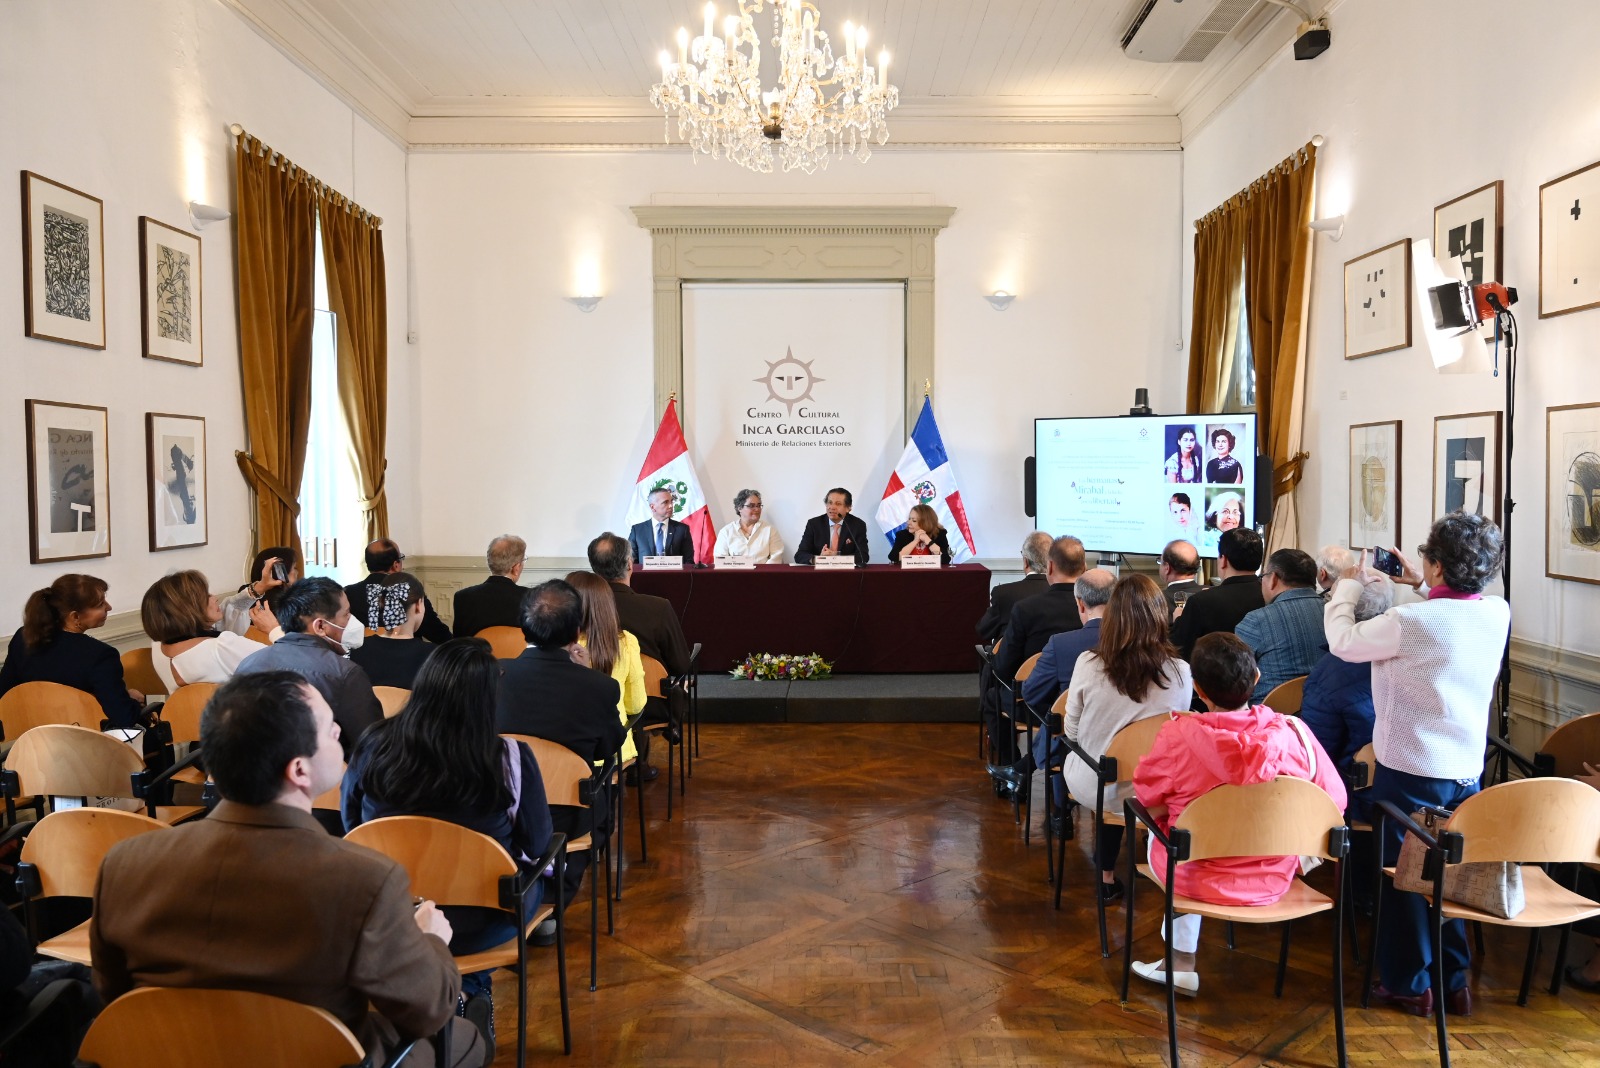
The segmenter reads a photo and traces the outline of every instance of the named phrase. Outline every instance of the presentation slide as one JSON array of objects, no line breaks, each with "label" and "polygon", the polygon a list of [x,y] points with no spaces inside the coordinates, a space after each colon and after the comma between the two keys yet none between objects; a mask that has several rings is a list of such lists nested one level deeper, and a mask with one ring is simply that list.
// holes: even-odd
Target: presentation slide
[{"label": "presentation slide", "polygon": [[1194,543],[1205,557],[1217,556],[1217,541],[1223,531],[1255,522],[1256,415],[1248,414],[1035,419],[1036,513],[1037,527],[1056,536],[1075,535],[1093,552],[1159,554],[1168,542],[1179,537]]}]

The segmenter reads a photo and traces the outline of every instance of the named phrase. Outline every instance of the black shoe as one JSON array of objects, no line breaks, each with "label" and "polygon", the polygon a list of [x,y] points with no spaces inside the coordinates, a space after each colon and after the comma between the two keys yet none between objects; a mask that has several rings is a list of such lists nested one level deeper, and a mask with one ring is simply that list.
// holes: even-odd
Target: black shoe
[{"label": "black shoe", "polygon": [[987,771],[998,784],[1003,783],[1011,790],[1020,790],[1027,779],[1027,774],[1020,761],[1018,764],[1004,765],[988,765]]},{"label": "black shoe", "polygon": [[1125,887],[1120,879],[1115,879],[1110,884],[1102,881],[1099,885],[1099,895],[1101,901],[1108,903],[1122,899],[1125,893]]},{"label": "black shoe", "polygon": [[682,743],[682,737],[680,728],[675,724],[667,727],[662,733],[665,740],[672,746],[676,746]]},{"label": "black shoe", "polygon": [[1072,841],[1075,836],[1075,828],[1073,820],[1068,815],[1058,814],[1051,817],[1051,829],[1054,836],[1060,841]]},{"label": "black shoe", "polygon": [[1585,977],[1583,966],[1579,965],[1573,965],[1566,969],[1564,980],[1566,984],[1583,991],[1590,992],[1600,992],[1600,980],[1590,980]]},{"label": "black shoe", "polygon": [[[625,786],[633,787],[639,786],[640,781],[640,765],[636,765],[625,772],[624,779]],[[659,775],[659,769],[645,763],[643,767],[643,782],[654,781]]]},{"label": "black shoe", "polygon": [[529,940],[534,946],[545,947],[554,945],[557,940],[556,920],[552,918],[543,921],[535,927],[534,931]]},{"label": "black shoe", "polygon": [[486,1048],[485,1065],[490,1063],[494,1060],[495,1048],[494,1011],[492,991],[486,991],[467,1000],[463,1015],[467,1021],[473,1024],[483,1036]]}]

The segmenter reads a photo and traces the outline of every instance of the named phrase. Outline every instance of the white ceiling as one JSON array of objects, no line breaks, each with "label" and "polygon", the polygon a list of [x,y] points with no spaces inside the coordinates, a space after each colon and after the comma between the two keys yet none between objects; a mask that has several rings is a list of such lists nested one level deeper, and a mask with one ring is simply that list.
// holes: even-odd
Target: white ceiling
[{"label": "white ceiling", "polygon": [[[680,24],[700,32],[704,0],[224,0],[274,43],[401,141],[419,147],[481,144],[582,146],[661,143],[662,122],[646,101],[649,87],[659,76],[657,53],[672,46]],[[815,0],[828,31],[849,20],[869,28],[871,53],[887,47],[903,104],[891,119],[891,143],[1173,148],[1287,40],[1296,20],[1264,1],[1203,64],[1153,64],[1124,58],[1119,42],[1141,0]],[[759,31],[770,25],[771,0],[756,20]],[[718,27],[734,0],[718,0]]]}]

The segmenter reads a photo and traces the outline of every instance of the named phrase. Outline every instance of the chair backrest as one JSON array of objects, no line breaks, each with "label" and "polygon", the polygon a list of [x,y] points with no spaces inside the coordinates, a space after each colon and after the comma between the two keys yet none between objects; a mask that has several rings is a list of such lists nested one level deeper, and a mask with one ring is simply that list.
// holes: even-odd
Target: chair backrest
[{"label": "chair backrest", "polygon": [[668,674],[663,664],[655,658],[641,653],[641,660],[643,668],[645,695],[649,698],[666,696],[667,692],[665,684]]},{"label": "chair backrest", "polygon": [[492,838],[456,824],[420,816],[405,815],[381,818],[359,825],[348,832],[345,839],[372,849],[398,862],[410,875],[412,894],[446,905],[500,908],[499,878],[517,873],[517,866],[507,851]]},{"label": "chair backrest", "polygon": [[1158,732],[1171,720],[1169,715],[1158,715],[1135,721],[1119,730],[1110,741],[1103,756],[1117,759],[1118,782],[1131,781],[1140,762],[1153,746]]},{"label": "chair backrest", "polygon": [[1052,713],[1065,716],[1070,690],[1070,689],[1062,691],[1053,703],[1050,710]]},{"label": "chair backrest", "polygon": [[199,741],[201,717],[204,708],[218,688],[218,683],[191,683],[178,688],[170,695],[161,712],[162,719],[170,726],[174,743]]},{"label": "chair backrest", "polygon": [[1186,807],[1172,826],[1191,832],[1189,860],[1224,857],[1316,856],[1332,858],[1328,843],[1331,830],[1345,828],[1344,814],[1324,790],[1309,780],[1281,775],[1269,782],[1246,785],[1223,785],[1210,790]]},{"label": "chair backrest", "polygon": [[495,657],[501,659],[514,659],[520,656],[527,647],[527,639],[520,628],[508,626],[492,626],[481,630],[474,636],[489,642]]},{"label": "chair backrest", "polygon": [[49,724],[68,724],[97,729],[105,714],[93,695],[66,685],[48,682],[27,682],[15,686],[0,697],[0,722],[4,728],[6,741],[15,741],[25,732],[37,726]]},{"label": "chair backrest", "polygon": [[151,650],[145,646],[124,652],[120,656],[125,684],[149,697],[168,694],[167,686],[154,668]]},{"label": "chair backrest", "polygon": [[1026,681],[1031,675],[1036,666],[1041,654],[1037,653],[1028,658],[1019,666],[1014,677],[1015,681],[1019,683]]},{"label": "chair backrest", "polygon": [[244,637],[261,644],[266,645],[272,644],[268,634],[252,624],[245,631]]},{"label": "chair backrest", "polygon": [[105,796],[123,798],[133,798],[132,775],[145,770],[142,758],[130,745],[99,731],[72,725],[45,724],[29,731],[16,741],[6,759],[6,767],[17,773],[22,794],[76,797]]},{"label": "chair backrest", "polygon": [[1463,862],[1498,861],[1600,863],[1600,792],[1576,780],[1561,778],[1533,778],[1506,782],[1484,790],[1458,805],[1446,828],[1463,836]]},{"label": "chair backrest", "polygon": [[1571,720],[1556,728],[1539,748],[1538,752],[1552,757],[1554,761],[1554,774],[1569,778],[1584,773],[1584,760],[1600,765],[1600,713],[1592,713]]},{"label": "chair backrest", "polygon": [[399,714],[411,696],[412,690],[390,686],[374,686],[373,690],[380,702],[385,719]]},{"label": "chair backrest", "polygon": [[549,804],[587,807],[579,796],[581,783],[592,778],[594,770],[582,757],[559,743],[528,735],[507,734],[502,737],[528,745],[536,760]]},{"label": "chair backrest", "polygon": [[1372,784],[1376,768],[1375,749],[1373,743],[1369,742],[1359,750],[1353,759],[1354,763],[1366,767],[1366,782],[1369,788]]},{"label": "chair backrest", "polygon": [[222,1063],[234,1068],[277,1068],[288,1064],[301,1068],[337,1068],[362,1062],[366,1055],[359,1041],[334,1015],[318,1007],[247,991],[143,987],[120,996],[98,1015],[84,1039],[78,1057],[106,1068],[211,1068]]},{"label": "chair backrest", "polygon": [[148,832],[170,830],[168,825],[144,815],[112,809],[87,807],[52,812],[37,824],[25,840],[19,858],[38,867],[43,897],[67,896],[92,898],[102,861],[113,845]]},{"label": "chair backrest", "polygon": [[1274,711],[1287,716],[1297,716],[1302,708],[1304,687],[1307,676],[1300,676],[1288,680],[1272,689],[1268,694],[1263,703]]}]

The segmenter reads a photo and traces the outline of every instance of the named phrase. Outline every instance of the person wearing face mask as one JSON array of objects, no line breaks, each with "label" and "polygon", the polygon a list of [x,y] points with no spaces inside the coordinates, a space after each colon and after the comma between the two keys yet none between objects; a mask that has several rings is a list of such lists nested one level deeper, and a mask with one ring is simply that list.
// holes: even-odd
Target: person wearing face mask
[{"label": "person wearing face mask", "polygon": [[332,579],[321,577],[297,581],[280,596],[275,615],[284,632],[282,638],[245,659],[236,670],[236,676],[271,671],[289,671],[298,675],[320,693],[328,703],[341,730],[341,742],[347,757],[366,729],[383,718],[382,709],[364,669],[348,660],[342,640],[351,616],[345,591]]},{"label": "person wearing face mask", "polygon": [[23,611],[23,626],[15,633],[0,671],[0,695],[23,683],[41,681],[68,685],[95,696],[111,725],[122,729],[137,726],[143,718],[143,695],[125,685],[120,657],[115,648],[85,633],[104,625],[112,608],[106,599],[107,583],[91,575],[68,574],[30,595]]}]

